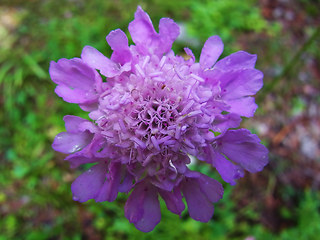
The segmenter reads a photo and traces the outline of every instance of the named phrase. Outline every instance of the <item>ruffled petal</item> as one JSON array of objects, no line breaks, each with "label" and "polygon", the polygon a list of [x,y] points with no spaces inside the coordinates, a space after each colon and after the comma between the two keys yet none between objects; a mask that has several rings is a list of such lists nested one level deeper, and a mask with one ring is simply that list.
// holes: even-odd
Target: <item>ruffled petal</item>
[{"label": "ruffled petal", "polygon": [[220,60],[215,64],[214,69],[219,69],[225,71],[235,71],[241,69],[254,69],[257,58],[257,55],[246,53],[248,52],[242,51],[238,51],[238,52],[231,54],[228,56]]},{"label": "ruffled petal", "polygon": [[198,182],[200,186],[200,190],[204,193],[210,202],[214,203],[219,201],[223,196],[223,188],[221,184],[217,181],[203,174],[202,173],[198,179]]},{"label": "ruffled petal", "polygon": [[225,73],[220,80],[221,82],[222,99],[227,100],[231,100],[239,98],[256,94],[263,86],[263,74],[261,71],[254,69],[248,69],[244,70],[240,70],[235,72],[229,73]]},{"label": "ruffled petal", "polygon": [[216,62],[220,56],[223,51],[224,46],[222,41],[220,37],[218,36],[212,36],[206,41],[202,49],[200,57],[200,65],[202,69],[211,68]]},{"label": "ruffled petal", "polygon": [[255,134],[251,134],[249,130],[243,129],[237,130],[230,130],[225,133],[225,135],[218,140],[219,150],[232,161],[239,164],[243,168],[248,171],[253,173],[263,170],[264,166],[268,164],[268,151],[266,147],[260,144],[260,140]]},{"label": "ruffled petal", "polygon": [[101,74],[107,77],[113,77],[121,74],[121,68],[119,64],[117,64],[103,55],[103,54],[94,48],[90,46],[85,46],[82,52],[81,57],[85,63],[89,65],[91,67],[99,70]]},{"label": "ruffled petal", "polygon": [[144,232],[149,232],[153,230],[156,225],[160,222],[161,218],[160,205],[158,200],[158,196],[156,188],[149,184],[148,183],[140,182],[135,187],[128,199],[125,206],[125,215],[131,224],[133,222],[137,229]]},{"label": "ruffled petal", "polygon": [[57,63],[53,61],[50,64],[49,72],[52,79],[58,85],[55,90],[56,94],[61,97],[66,101],[72,103],[86,104],[95,102],[98,98],[98,94],[102,80],[100,76],[80,59],[75,58],[70,60],[66,59],[60,59]]},{"label": "ruffled petal", "polygon": [[63,132],[61,133],[60,133],[56,136],[52,145],[52,148],[56,151],[58,151],[67,154],[73,153],[80,150],[89,144],[92,138],[92,134],[91,134],[87,132],[77,133],[73,133]]},{"label": "ruffled petal", "polygon": [[231,113],[230,114],[222,115],[217,115],[214,120],[212,126],[212,130],[215,132],[223,133],[229,129],[230,128],[235,128],[239,127],[240,123],[242,120],[239,114]]},{"label": "ruffled petal", "polygon": [[159,29],[159,33],[161,41],[160,47],[159,45],[158,48],[158,54],[162,54],[168,52],[171,48],[173,43],[179,35],[180,33],[180,29],[178,25],[172,19],[168,18],[162,18],[161,20],[160,18]]},{"label": "ruffled petal", "polygon": [[101,163],[92,167],[88,170],[82,174],[72,183],[71,188],[73,194],[73,198],[75,201],[84,202],[90,199],[94,199],[97,195],[102,187],[105,180],[107,170],[107,166],[105,163]]},{"label": "ruffled petal", "polygon": [[111,202],[115,200],[118,194],[121,177],[121,164],[116,162],[117,163],[111,162],[109,166],[109,171],[107,175],[106,176],[106,180],[101,188],[101,189],[95,198],[96,201],[99,202],[107,201]]},{"label": "ruffled petal", "polygon": [[194,219],[195,220],[202,222],[207,222],[212,218],[214,211],[214,207],[213,205],[208,198],[201,190],[198,182],[197,179],[191,178],[186,178],[182,183],[182,192],[186,200],[190,217]]},{"label": "ruffled petal", "polygon": [[107,41],[113,51],[111,58],[112,61],[117,62],[123,65],[131,60],[131,53],[128,45],[128,41],[127,37],[123,31],[119,29],[110,32],[106,38]]},{"label": "ruffled petal", "polygon": [[212,146],[208,146],[207,149],[206,162],[207,162],[213,165],[217,170],[221,176],[224,181],[230,183],[231,185],[235,185],[236,184],[235,180],[240,178],[244,176],[244,172],[242,167],[239,166],[234,164],[226,159],[222,154],[215,150],[214,150]]},{"label": "ruffled petal", "polygon": [[175,214],[181,215],[182,211],[185,209],[185,205],[183,201],[182,200],[182,195],[179,187],[177,187],[172,190],[174,191],[169,191],[159,190],[159,193],[164,200],[168,209],[169,210]]},{"label": "ruffled petal", "polygon": [[149,52],[149,48],[153,49],[155,47],[153,46],[158,46],[159,40],[159,39],[158,35],[154,29],[152,22],[148,14],[145,12],[143,10],[140,6],[138,6],[135,15],[135,19],[130,23],[128,28],[133,41],[136,45],[138,50],[143,54],[147,55]]},{"label": "ruffled petal", "polygon": [[244,97],[242,98],[241,98],[233,100],[228,100],[224,101],[230,106],[230,109],[228,111],[235,114],[246,117],[253,117],[255,112],[258,107],[258,106],[255,102],[255,101],[254,97]]}]

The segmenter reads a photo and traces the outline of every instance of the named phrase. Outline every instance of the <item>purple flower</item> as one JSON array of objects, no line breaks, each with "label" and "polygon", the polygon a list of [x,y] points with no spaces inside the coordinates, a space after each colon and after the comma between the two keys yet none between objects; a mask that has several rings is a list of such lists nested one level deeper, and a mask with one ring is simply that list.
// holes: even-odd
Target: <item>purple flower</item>
[{"label": "purple flower", "polygon": [[[113,51],[110,60],[93,47],[85,46],[80,58],[62,59],[57,62],[51,62],[50,73],[52,80],[57,84],[56,93],[67,102],[76,103],[85,111],[89,112],[90,121],[74,116],[65,116],[66,131],[57,135],[53,144],[54,150],[69,154],[66,158],[74,168],[87,163],[97,163],[77,178],[71,186],[74,200],[81,202],[93,199],[98,202],[115,200],[119,192],[131,193],[125,205],[125,215],[140,231],[149,232],[159,223],[161,218],[159,196],[163,199],[171,212],[180,215],[185,208],[183,197],[186,201],[190,216],[197,221],[208,222],[212,217],[214,210],[213,204],[222,198],[223,188],[219,182],[207,176],[189,169],[190,155],[208,163],[217,169],[224,181],[235,185],[236,180],[244,176],[244,171],[255,172],[261,171],[268,162],[268,151],[260,142],[259,138],[245,129],[229,130],[239,127],[242,117],[252,117],[257,107],[252,96],[262,87],[263,74],[254,68],[257,56],[240,51],[217,61],[223,51],[223,43],[218,36],[210,37],[205,43],[200,56],[200,62],[196,64],[194,55],[190,49],[185,49],[188,59],[175,55],[171,48],[172,44],[179,34],[179,27],[173,20],[166,18],[160,20],[159,33],[156,32],[148,15],[138,6],[134,19],[129,25],[129,31],[135,45],[128,45],[128,40],[124,32],[119,29],[111,32],[106,38]],[[100,74],[106,77],[106,81],[102,80]]]}]

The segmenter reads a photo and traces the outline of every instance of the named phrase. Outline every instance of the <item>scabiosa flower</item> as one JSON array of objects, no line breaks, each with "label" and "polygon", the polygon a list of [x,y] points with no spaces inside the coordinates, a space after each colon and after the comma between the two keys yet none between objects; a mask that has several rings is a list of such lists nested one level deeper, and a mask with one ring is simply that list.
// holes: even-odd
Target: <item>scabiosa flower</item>
[{"label": "scabiosa flower", "polygon": [[[218,36],[210,37],[205,43],[201,53],[199,63],[195,63],[195,57],[190,49],[184,48],[189,60],[174,54],[170,47],[179,34],[179,26],[170,18],[161,18],[159,26],[159,33],[156,32],[148,15],[138,6],[134,19],[129,25],[129,31],[135,45],[128,45],[128,40],[124,32],[119,29],[113,31],[105,38],[113,51],[110,59],[91,46],[84,47],[80,58],[64,59],[51,63],[49,71],[52,79],[57,85],[55,92],[67,102],[79,104],[82,109],[89,112],[90,121],[76,116],[64,116],[66,131],[57,135],[53,144],[54,150],[69,154],[66,158],[74,168],[87,163],[96,163],[93,167],[79,176],[71,186],[74,200],[82,202],[92,199],[98,202],[115,200],[119,192],[131,193],[125,205],[125,216],[141,231],[150,232],[161,220],[159,197],[163,199],[171,212],[180,215],[185,207],[183,196],[186,201],[190,217],[201,222],[208,222],[212,217],[214,210],[213,204],[223,197],[223,188],[219,182],[199,172],[192,171],[187,167],[190,162],[189,156],[193,156],[212,165],[219,173],[224,181],[235,185],[236,180],[244,176],[244,171],[255,172],[261,171],[268,161],[268,151],[260,142],[259,138],[245,129],[231,130],[238,127],[242,117],[252,117],[257,107],[252,96],[262,87],[263,74],[255,68],[256,56],[240,51],[217,61],[223,50],[223,43]],[[106,76],[106,81],[102,80],[101,75]]]}]

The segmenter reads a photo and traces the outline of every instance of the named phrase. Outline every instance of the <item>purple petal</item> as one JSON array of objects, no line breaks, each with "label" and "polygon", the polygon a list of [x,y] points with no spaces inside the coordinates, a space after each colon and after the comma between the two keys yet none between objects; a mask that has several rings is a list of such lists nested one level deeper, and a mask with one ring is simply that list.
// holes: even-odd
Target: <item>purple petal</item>
[{"label": "purple petal", "polygon": [[205,194],[210,202],[218,202],[223,196],[223,188],[221,184],[217,181],[203,174],[202,173],[198,179],[198,182],[200,186],[200,190]]},{"label": "purple petal", "polygon": [[241,118],[238,114],[230,113],[231,114],[223,115],[217,115],[214,120],[213,124],[212,129],[214,132],[218,132],[223,133],[230,128],[235,128],[239,127],[240,123],[242,119]]},{"label": "purple petal", "polygon": [[92,123],[87,120],[77,116],[69,115],[65,115],[63,119],[65,122],[65,127],[67,132],[74,133],[82,132],[80,129],[79,131],[79,127],[82,123],[87,122]]},{"label": "purple petal", "polygon": [[160,18],[159,29],[159,33],[161,40],[161,44],[158,49],[158,53],[161,54],[162,54],[169,51],[171,48],[173,43],[179,35],[180,34],[180,30],[179,27],[172,19],[168,18],[162,18],[161,20]]},{"label": "purple petal", "polygon": [[111,61],[112,60],[119,63],[123,65],[131,60],[131,54],[130,50],[128,46],[128,41],[127,37],[123,31],[119,29],[113,31],[112,30],[106,38],[107,41],[113,51],[114,51],[111,57]]},{"label": "purple petal", "polygon": [[213,158],[213,164],[221,176],[224,181],[230,183],[231,185],[235,185],[236,184],[235,180],[243,177],[244,176],[244,172],[242,167],[236,165],[227,160],[225,157],[218,153],[215,156],[214,160]]},{"label": "purple petal", "polygon": [[184,202],[182,200],[182,196],[180,190],[181,189],[177,187],[172,190],[174,191],[168,192],[170,191],[159,190],[159,192],[161,196],[164,200],[168,209],[169,210],[175,214],[181,215],[182,212],[185,208]]},{"label": "purple petal", "polygon": [[126,192],[126,193],[130,191],[133,185],[133,176],[127,171],[125,175],[123,180],[119,186],[119,192]]},{"label": "purple petal", "polygon": [[97,91],[99,91],[101,86],[102,80],[98,74],[92,69],[88,66],[80,59],[76,58],[70,60],[66,59],[60,59],[57,63],[53,61],[50,64],[49,72],[52,79],[57,85],[55,92],[67,102],[83,104],[95,102],[98,98]]},{"label": "purple petal", "polygon": [[139,50],[144,54],[148,54],[149,50],[150,47],[158,45],[159,39],[158,40],[158,35],[154,29],[152,22],[150,18],[147,13],[144,12],[140,6],[139,5],[135,14],[135,19],[130,23],[128,28],[133,41],[136,45]]},{"label": "purple petal", "polygon": [[247,70],[242,70],[230,73],[225,73],[221,79],[221,83],[222,99],[227,100],[237,99],[239,98],[256,94],[261,88],[263,85],[263,74],[261,71],[254,69],[245,69]]},{"label": "purple petal", "polygon": [[115,163],[111,162],[109,166],[109,172],[106,177],[108,177],[107,178],[96,197],[95,198],[96,201],[99,202],[107,201],[111,202],[115,200],[118,194],[121,176],[121,164],[119,163]]},{"label": "purple petal", "polygon": [[125,215],[129,221],[129,222],[134,223],[137,229],[144,232],[149,232],[153,230],[156,225],[160,222],[161,218],[160,206],[159,202],[156,188],[149,184],[142,182],[137,184],[128,199],[125,206]]},{"label": "purple petal", "polygon": [[197,179],[191,178],[186,178],[184,182],[182,184],[182,192],[186,200],[190,217],[198,221],[203,222],[207,222],[212,218],[214,211],[214,207],[213,205],[208,198],[201,190],[198,182]]},{"label": "purple petal", "polygon": [[252,97],[244,97],[242,98],[241,98],[233,100],[228,100],[224,101],[230,106],[230,109],[228,111],[235,114],[246,117],[253,117],[256,110],[258,107],[256,103],[255,104],[255,99]]},{"label": "purple petal", "polygon": [[120,66],[106,57],[100,52],[94,48],[90,46],[85,46],[82,52],[81,57],[85,63],[89,65],[91,67],[99,70],[101,74],[107,77],[113,77],[119,75],[120,75]]},{"label": "purple petal", "polygon": [[73,198],[75,201],[84,202],[90,199],[94,199],[97,195],[102,187],[105,180],[105,178],[107,170],[107,165],[103,163],[101,163],[94,166],[87,171],[82,174],[72,183],[71,188],[73,194]]},{"label": "purple petal", "polygon": [[58,151],[67,154],[73,153],[80,150],[89,144],[92,138],[92,134],[88,132],[74,133],[63,132],[61,133],[60,133],[56,136],[52,145],[52,148],[56,151]]},{"label": "purple petal", "polygon": [[247,53],[247,52],[242,51],[238,51],[238,52],[231,54],[228,56],[220,60],[215,64],[214,69],[219,69],[225,71],[234,71],[244,69],[253,69],[255,65],[257,59],[257,55]]},{"label": "purple petal", "polygon": [[230,130],[226,132],[224,136],[219,139],[219,147],[222,153],[228,157],[232,161],[239,164],[242,167],[248,171],[254,173],[262,170],[264,166],[268,163],[268,151],[266,147],[260,144],[260,140],[256,135],[252,134],[248,130],[244,129],[237,130]]},{"label": "purple petal", "polygon": [[200,57],[200,65],[202,69],[209,68],[211,68],[216,62],[220,56],[223,51],[224,46],[222,41],[220,37],[218,36],[212,36],[206,41],[202,49]]}]

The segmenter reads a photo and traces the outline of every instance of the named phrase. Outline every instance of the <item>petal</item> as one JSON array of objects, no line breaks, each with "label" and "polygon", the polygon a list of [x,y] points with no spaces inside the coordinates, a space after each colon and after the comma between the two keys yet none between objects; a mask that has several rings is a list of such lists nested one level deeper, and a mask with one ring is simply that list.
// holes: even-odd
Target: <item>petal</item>
[{"label": "petal", "polygon": [[168,18],[162,18],[161,20],[160,18],[159,29],[159,33],[161,41],[161,43],[158,47],[158,51],[156,51],[160,54],[162,54],[169,51],[171,48],[173,43],[179,35],[180,33],[180,29],[178,25],[172,19]]},{"label": "petal", "polygon": [[130,23],[128,28],[133,41],[136,45],[138,50],[142,53],[144,54],[148,54],[149,53],[149,49],[147,49],[153,46],[151,45],[158,45],[159,38],[158,35],[154,29],[152,22],[150,18],[147,13],[144,12],[140,6],[139,5],[135,14],[135,19]]},{"label": "petal", "polygon": [[72,133],[83,132],[79,130],[79,127],[82,123],[87,122],[92,123],[87,120],[77,116],[69,115],[65,115],[63,119],[65,122],[65,127],[67,131],[68,132]]},{"label": "petal", "polygon": [[237,52],[232,54],[222,59],[215,64],[214,69],[219,69],[225,71],[233,70],[233,71],[241,69],[253,69],[255,65],[257,59],[257,55],[246,53],[248,52],[243,51],[239,51]]},{"label": "petal", "polygon": [[258,107],[256,103],[255,104],[255,99],[252,97],[245,97],[241,98],[233,100],[228,100],[224,101],[230,106],[230,109],[227,111],[229,112],[237,114],[241,116],[248,117],[252,117]]},{"label": "petal", "polygon": [[119,29],[110,32],[106,38],[107,41],[113,51],[114,51],[111,57],[111,60],[118,62],[122,65],[131,60],[131,53],[128,45],[128,41],[127,37],[123,31]]},{"label": "petal", "polygon": [[92,167],[87,171],[82,174],[72,183],[71,188],[73,194],[73,198],[75,201],[84,202],[90,199],[94,199],[99,192],[104,183],[107,170],[107,165],[103,163],[101,163]]},{"label": "petal", "polygon": [[213,124],[212,129],[214,132],[218,132],[223,133],[230,128],[235,128],[239,127],[240,123],[242,119],[241,118],[238,114],[232,113],[224,115],[217,115],[214,120]]},{"label": "petal", "polygon": [[262,88],[263,84],[263,74],[261,71],[254,69],[247,69],[229,73],[225,73],[221,79],[221,85],[220,83],[222,94],[222,99],[227,100],[237,99],[246,96],[254,95]]},{"label": "petal", "polygon": [[101,77],[97,73],[94,69],[92,69],[87,65],[80,59],[75,58],[70,60],[66,59],[60,59],[57,63],[53,61],[50,64],[49,72],[52,79],[58,85],[55,90],[58,96],[62,97],[65,101],[73,103],[85,104],[92,103],[96,101],[98,97],[97,92],[99,92],[102,81]]},{"label": "petal", "polygon": [[129,192],[131,189],[133,185],[133,181],[134,179],[132,175],[128,172],[126,172],[126,173],[123,180],[120,185],[119,188],[119,192]]},{"label": "petal", "polygon": [[55,92],[58,96],[63,98],[64,101],[71,103],[76,103],[80,104],[89,103],[95,102],[97,98],[97,95],[93,94],[90,94],[88,91],[80,89],[72,89],[68,86],[61,84],[56,87]]},{"label": "petal", "polygon": [[218,202],[223,196],[223,188],[221,184],[217,181],[203,174],[202,173],[198,179],[198,182],[200,186],[200,190],[205,194],[210,202]]},{"label": "petal", "polygon": [[109,171],[106,177],[108,177],[107,178],[96,197],[95,198],[96,201],[99,202],[107,201],[111,202],[115,200],[118,194],[121,176],[121,164],[116,162],[117,163],[111,162],[109,166]]},{"label": "petal", "polygon": [[120,66],[115,63],[106,57],[100,52],[94,48],[90,46],[85,46],[82,52],[81,57],[85,63],[89,65],[91,67],[99,70],[101,74],[107,77],[112,77],[116,76],[120,74]]},{"label": "petal", "polygon": [[242,167],[236,165],[229,161],[222,155],[218,152],[213,150],[211,146],[212,152],[212,153],[210,157],[211,163],[217,170],[221,176],[224,181],[230,183],[231,185],[235,185],[236,184],[235,180],[240,178],[244,176],[244,172]]},{"label": "petal", "polygon": [[198,221],[203,222],[207,222],[212,218],[214,211],[214,207],[213,205],[207,197],[201,190],[198,182],[197,179],[191,178],[186,178],[184,182],[182,182],[182,192],[186,200],[190,217]]},{"label": "petal", "polygon": [[125,215],[129,221],[129,222],[134,223],[137,229],[144,232],[149,232],[153,230],[156,225],[160,222],[161,218],[160,206],[159,202],[156,188],[149,184],[143,182],[136,184],[135,188],[129,197],[126,203],[125,208]]},{"label": "petal", "polygon": [[175,214],[181,215],[182,212],[185,208],[184,202],[182,200],[182,196],[180,190],[181,189],[177,187],[172,190],[174,191],[168,192],[170,191],[159,190],[159,193],[164,200],[168,209],[169,210]]},{"label": "petal", "polygon": [[262,170],[264,166],[268,163],[268,151],[266,147],[260,144],[260,140],[256,135],[252,134],[248,130],[244,129],[240,129],[238,130],[230,130],[226,132],[224,136],[219,139],[219,145],[220,151],[232,161],[239,164],[242,167],[248,171],[254,173]]},{"label": "petal", "polygon": [[202,69],[209,68],[211,68],[216,62],[222,53],[223,51],[224,46],[222,41],[220,37],[218,36],[212,36],[206,41],[202,49],[200,57],[200,65]]},{"label": "petal", "polygon": [[67,60],[69,59],[60,59],[57,63],[51,60],[49,71],[52,81],[59,85],[59,84],[63,84],[66,86],[77,89],[86,90],[91,90],[95,83],[95,75],[94,70],[85,64],[82,60],[78,58]]},{"label": "petal", "polygon": [[89,144],[93,136],[93,135],[88,132],[74,133],[63,132],[61,133],[60,133],[56,136],[52,145],[52,148],[56,151],[58,151],[67,154],[73,153],[80,150]]}]

